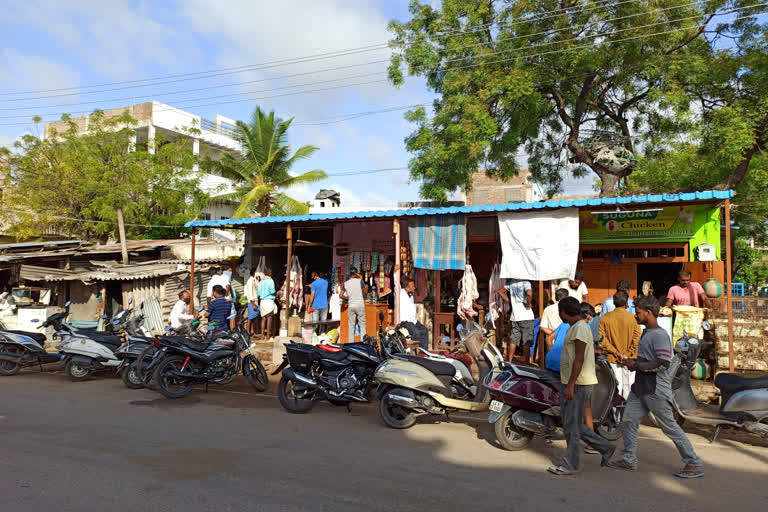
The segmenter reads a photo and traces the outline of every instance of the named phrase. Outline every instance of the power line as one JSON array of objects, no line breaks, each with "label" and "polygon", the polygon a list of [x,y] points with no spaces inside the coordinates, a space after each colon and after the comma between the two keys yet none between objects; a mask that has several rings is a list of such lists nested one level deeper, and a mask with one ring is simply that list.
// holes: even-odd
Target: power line
[{"label": "power line", "polygon": [[[214,106],[280,97],[311,93],[374,83],[386,82],[387,79],[365,82],[312,90],[302,91],[292,93],[277,95],[258,97],[248,97],[243,99],[206,104],[192,105],[185,106],[188,108]],[[457,67],[447,68],[442,71],[448,72],[458,70],[508,62],[520,59],[538,57],[592,47],[592,43],[568,48],[558,49],[546,52],[515,56],[510,58]],[[648,34],[643,34],[626,38],[614,40],[611,40],[601,43],[605,46],[627,41],[640,39],[684,31],[692,30],[692,27],[686,27]],[[724,22],[730,22],[759,16],[763,13],[757,13],[724,20]],[[168,111],[177,111],[177,113],[186,115],[191,118],[197,117],[180,111],[174,108],[160,110],[157,112]],[[27,122],[11,123],[0,124],[0,126],[27,125]],[[202,101],[207,98],[199,98],[195,99],[185,100],[179,103],[184,103],[192,101]],[[594,37],[603,37],[612,33],[596,34]],[[453,59],[445,62],[453,61],[464,60],[472,57]],[[517,51],[530,49],[530,47],[511,50],[509,51]],[[538,47],[550,45],[555,43],[547,43],[540,45],[534,45]],[[559,43],[567,42],[580,39],[574,39],[557,42]],[[6,116],[6,118],[14,118],[23,116]],[[91,111],[81,111],[78,113],[88,113]],[[698,18],[702,15],[698,15],[691,18]],[[755,6],[750,6],[741,9],[751,8]],[[766,3],[755,5],[766,5]],[[499,52],[502,54],[507,52]]]},{"label": "power line", "polygon": [[[144,98],[174,95],[226,87],[231,87],[273,80],[278,80],[332,71],[389,62],[387,58],[375,61],[289,75],[227,84],[222,84],[183,90],[147,95],[62,104],[48,105],[40,105],[25,107],[10,107],[0,108],[3,111],[26,110],[64,107],[118,101],[134,100],[138,98]],[[519,39],[526,39],[545,34],[551,35],[562,31],[576,29],[583,30],[587,27],[595,25],[599,22],[591,22],[580,27],[574,27],[568,26],[557,29],[550,29],[530,34],[513,36],[499,39],[495,41],[496,44]],[[702,13],[690,17],[623,29],[610,33],[596,34],[589,37],[595,38],[605,35],[615,34],[625,31],[646,28],[653,26],[703,17],[715,13]],[[574,38],[569,40],[530,45],[524,48],[514,49],[497,53],[502,54],[512,51],[535,48],[577,40],[581,40],[584,38]],[[600,21],[600,23],[614,22],[648,14],[648,11]],[[74,93],[51,96],[24,98],[16,100],[0,100],[1,101],[21,101],[64,96],[76,96],[81,93]],[[672,9],[678,9],[694,5],[698,2],[692,3],[656,10],[654,14]],[[485,45],[487,43],[476,43],[451,49],[453,51]],[[470,59],[474,57],[470,56],[446,60],[445,63]],[[721,12],[720,14],[727,14],[735,10]],[[747,6],[739,9],[745,9],[756,6]],[[255,92],[267,92],[265,91],[251,91]]]},{"label": "power line", "polygon": [[[61,220],[70,220],[79,222],[118,225],[117,222],[102,220],[92,220],[72,217],[53,215],[43,213],[46,217]],[[140,224],[124,223],[125,226],[136,227],[163,228],[167,228],[180,229],[184,227],[183,224],[174,226],[172,225],[158,225]],[[30,211],[12,208],[8,210],[24,213],[28,213]]]},{"label": "power line", "polygon": [[[150,78],[81,86],[30,91],[20,91],[4,93],[0,93],[0,96],[31,94],[72,90],[77,90],[127,84],[171,79],[183,77],[197,77],[192,79],[202,79],[229,73],[223,72],[242,72],[256,70],[262,66],[271,67],[280,64],[291,64],[308,62],[312,60],[322,60],[326,58],[333,58],[366,51],[385,49],[390,43],[386,42],[342,50],[320,53],[307,56],[284,59],[257,64],[253,64],[212,70]],[[534,16],[527,19],[509,23],[495,22],[480,26],[483,27],[498,24],[502,26],[511,26],[545,20],[557,16],[571,9],[575,9],[579,6],[573,6],[568,8],[546,11],[539,16]],[[617,6],[637,0],[625,0],[615,3],[610,0],[603,0],[595,5],[581,9],[581,13],[584,13],[610,6]],[[457,35],[462,35],[468,33],[463,30],[456,30],[452,34]],[[14,101],[33,98],[20,98],[12,100],[0,100],[1,101]],[[160,83],[142,85],[137,87],[157,85],[163,85]],[[88,92],[88,94],[108,91],[108,90]],[[442,36],[450,34],[451,32],[438,34]],[[477,30],[475,26],[472,31]]]}]

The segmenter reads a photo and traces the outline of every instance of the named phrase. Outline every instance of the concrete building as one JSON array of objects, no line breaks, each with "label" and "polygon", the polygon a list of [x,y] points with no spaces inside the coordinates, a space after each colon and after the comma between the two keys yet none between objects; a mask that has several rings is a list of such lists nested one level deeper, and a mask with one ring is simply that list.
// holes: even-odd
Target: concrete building
[{"label": "concrete building", "polygon": [[[107,118],[122,115],[126,110],[137,120],[135,142],[137,146],[147,146],[151,152],[157,137],[171,141],[181,136],[188,136],[188,131],[193,128],[202,131],[193,141],[192,150],[195,155],[216,159],[226,152],[237,151],[239,147],[233,136],[235,132],[235,121],[217,114],[212,121],[156,101],[152,101],[103,111]],[[201,176],[201,188],[213,198],[204,212],[205,220],[217,220],[231,217],[237,205],[222,201],[216,201],[216,197],[233,191],[232,182],[220,176],[204,173]],[[65,131],[68,127],[67,121],[57,121],[44,124],[44,137],[49,138],[56,132]],[[72,118],[79,131],[88,132],[90,115]]]},{"label": "concrete building", "polygon": [[467,206],[473,206],[487,204],[500,204],[514,202],[531,202],[540,200],[542,197],[538,189],[532,181],[530,171],[526,169],[520,169],[518,175],[506,181],[487,177],[483,171],[479,171],[473,174],[471,190],[467,193],[463,193],[462,197]]}]

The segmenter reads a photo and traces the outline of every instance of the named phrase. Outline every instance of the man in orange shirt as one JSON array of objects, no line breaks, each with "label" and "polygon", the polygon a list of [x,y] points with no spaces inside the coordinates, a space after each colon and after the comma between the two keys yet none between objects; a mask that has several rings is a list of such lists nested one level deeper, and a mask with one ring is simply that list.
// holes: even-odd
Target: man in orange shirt
[{"label": "man in orange shirt", "polygon": [[641,336],[641,329],[636,320],[635,315],[627,311],[628,294],[621,289],[612,297],[616,309],[604,315],[601,319],[598,332],[602,347],[607,359],[613,370],[618,382],[619,393],[626,399],[629,395],[631,387],[634,381],[634,373],[625,366],[617,364],[620,360],[629,358],[634,360],[637,356],[639,340]]}]

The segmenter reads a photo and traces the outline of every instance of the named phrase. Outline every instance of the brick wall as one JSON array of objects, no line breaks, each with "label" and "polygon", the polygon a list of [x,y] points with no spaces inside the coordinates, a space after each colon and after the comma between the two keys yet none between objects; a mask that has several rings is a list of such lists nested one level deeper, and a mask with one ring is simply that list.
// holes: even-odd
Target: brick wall
[{"label": "brick wall", "polygon": [[[151,120],[152,116],[153,106],[153,102],[146,102],[140,104],[112,109],[104,110],[104,119],[121,116],[127,109],[137,121],[142,121]],[[68,121],[56,121],[44,124],[44,137],[49,138],[55,130],[60,134],[68,130],[69,126]],[[78,132],[84,132],[88,130],[88,122],[90,115],[86,115],[72,118],[72,120],[75,124]]]},{"label": "brick wall", "polygon": [[478,172],[473,175],[472,182],[472,189],[466,193],[465,201],[468,206],[484,204],[499,204],[511,202],[528,202],[533,201],[533,185],[527,182],[527,177],[531,174],[527,169],[519,171],[518,175],[506,181],[487,177],[484,172]]}]

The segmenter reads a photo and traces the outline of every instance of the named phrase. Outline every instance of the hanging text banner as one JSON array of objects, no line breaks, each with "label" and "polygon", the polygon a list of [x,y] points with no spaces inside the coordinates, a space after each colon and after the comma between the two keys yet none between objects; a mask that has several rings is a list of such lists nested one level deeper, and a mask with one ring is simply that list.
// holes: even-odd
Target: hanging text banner
[{"label": "hanging text banner", "polygon": [[696,207],[691,205],[668,207],[644,210],[612,212],[597,212],[581,211],[579,215],[580,238],[581,242],[628,241],[683,240],[693,238]]}]

